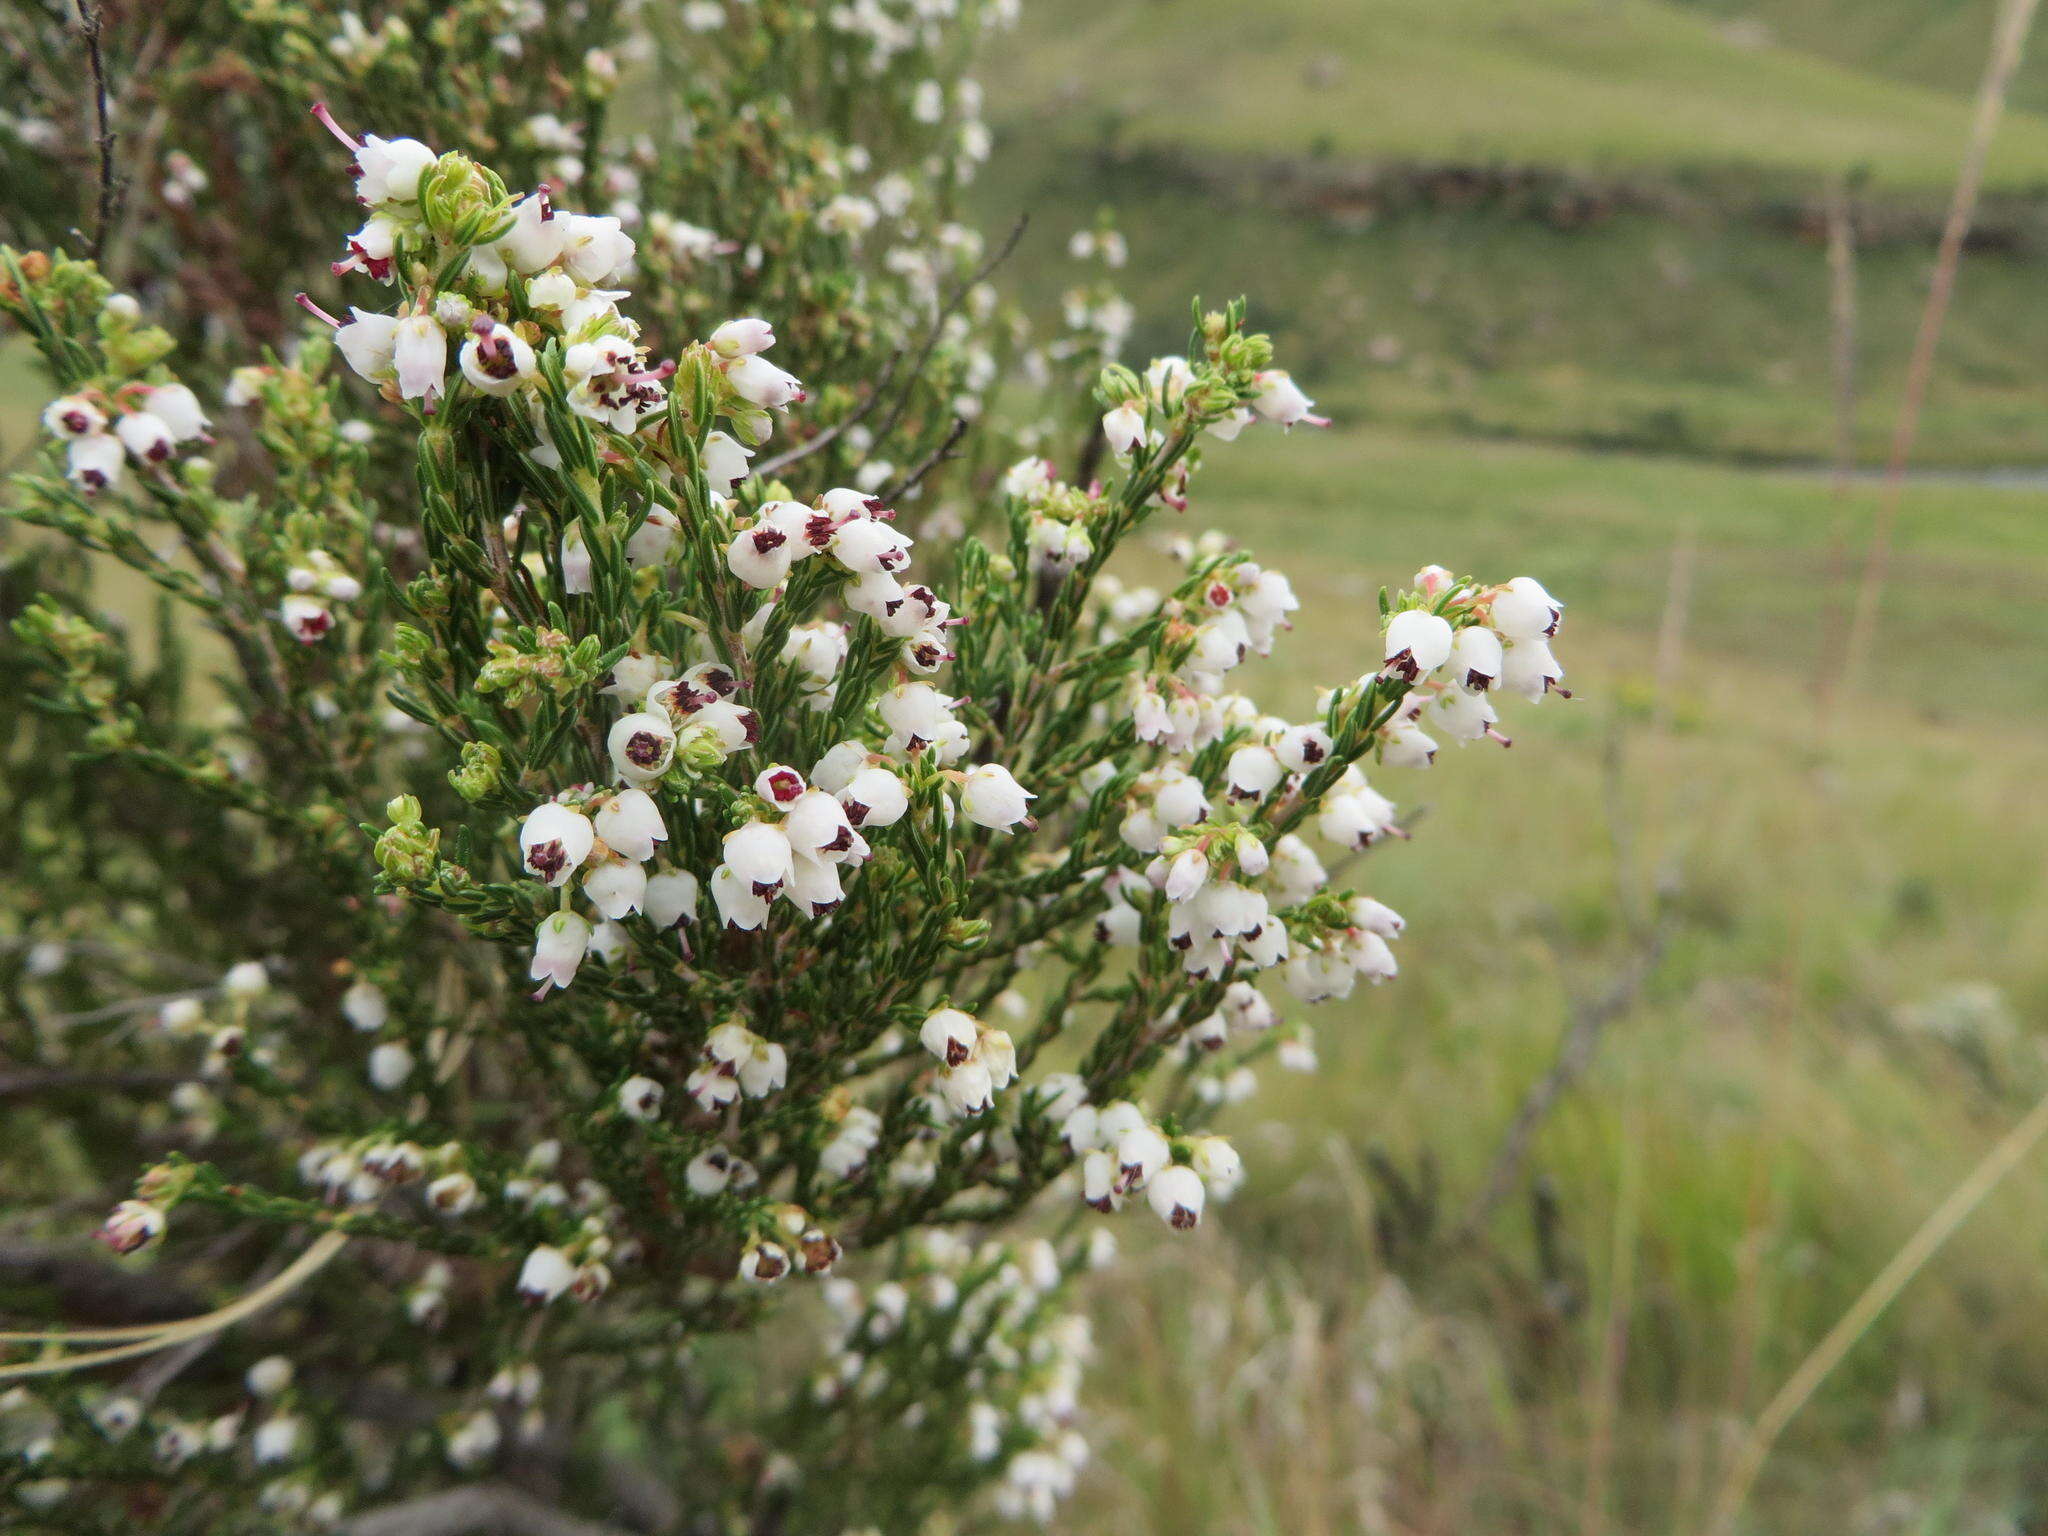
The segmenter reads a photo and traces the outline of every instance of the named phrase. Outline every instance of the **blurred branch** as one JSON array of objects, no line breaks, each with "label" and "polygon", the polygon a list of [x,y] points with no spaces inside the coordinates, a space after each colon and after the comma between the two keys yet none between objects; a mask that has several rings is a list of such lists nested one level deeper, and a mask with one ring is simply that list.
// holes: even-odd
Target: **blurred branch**
[{"label": "blurred branch", "polygon": [[2039,0],[2008,0],[1998,19],[1978,94],[1970,134],[1938,248],[1936,263],[1910,360],[1881,497],[1844,651],[1842,693],[1851,694],[1873,639],[1879,602],[1888,571],[1891,534],[1903,496],[1905,468],[1912,451],[1940,337],[1962,253],[1973,219],[1984,169],[2011,79],[2018,65]]},{"label": "blurred branch", "polygon": [[61,1030],[105,1022],[132,1014],[159,1010],[169,1003],[209,996],[218,989],[207,987],[186,989],[128,999],[73,1013],[53,1015],[45,1020],[46,1027]]},{"label": "blurred branch", "polygon": [[129,1271],[95,1259],[90,1255],[36,1243],[0,1241],[0,1285],[44,1287],[54,1292],[58,1315],[68,1320],[91,1324],[174,1323],[201,1308],[204,1304],[156,1271]]},{"label": "blurred branch", "polygon": [[821,450],[870,415],[881,402],[903,358],[903,350],[899,348],[892,352],[864,402],[858,409],[798,445],[755,466],[752,475],[763,478],[775,474]]},{"label": "blurred branch", "polygon": [[51,1069],[0,1073],[0,1101],[30,1097],[45,1093],[83,1089],[125,1091],[150,1090],[172,1087],[194,1079],[195,1074],[158,1071],[106,1071],[100,1072]]},{"label": "blurred branch", "polygon": [[1028,215],[1019,215],[1001,246],[958,286],[936,312],[920,349],[887,417],[874,434],[878,443],[887,439],[907,408],[913,386],[922,374],[943,335],[947,323],[978,285],[1002,265],[1015,250],[1028,226]]},{"label": "blurred branch", "polygon": [[1632,1010],[1648,978],[1661,959],[1666,943],[1665,926],[1660,923],[1602,996],[1577,1005],[1549,1070],[1528,1090],[1491,1161],[1480,1190],[1457,1227],[1455,1237],[1461,1243],[1475,1238],[1487,1219],[1514,1187],[1541,1125],[1565,1091],[1584,1073],[1606,1028]]},{"label": "blurred branch", "polygon": [[81,35],[85,44],[92,88],[96,146],[98,162],[95,225],[88,246],[88,255],[95,263],[101,258],[112,223],[116,187],[113,158],[117,135],[113,127],[103,48],[104,13],[101,4],[78,0],[77,10]]},{"label": "blurred branch", "polygon": [[1107,443],[1106,434],[1099,416],[1091,421],[1090,428],[1077,460],[1072,482],[1076,486],[1086,488],[1094,478]]},{"label": "blurred branch", "polygon": [[1830,283],[1831,364],[1834,388],[1835,428],[1834,460],[1831,478],[1832,523],[1822,582],[1826,608],[1822,647],[1813,670],[1814,705],[1824,731],[1829,722],[1846,640],[1843,630],[1848,617],[1843,600],[1848,567],[1849,505],[1855,466],[1857,296],[1855,208],[1852,188],[1840,178],[1831,183],[1826,203],[1827,255]]},{"label": "blurred branch", "polygon": [[951,452],[969,429],[969,422],[964,418],[956,416],[947,435],[913,470],[905,479],[884,494],[883,500],[891,505],[912,490],[940,463],[954,456]]},{"label": "blurred branch", "polygon": [[628,1536],[621,1527],[580,1519],[501,1484],[487,1484],[450,1490],[390,1505],[354,1517],[340,1528],[341,1536]]}]

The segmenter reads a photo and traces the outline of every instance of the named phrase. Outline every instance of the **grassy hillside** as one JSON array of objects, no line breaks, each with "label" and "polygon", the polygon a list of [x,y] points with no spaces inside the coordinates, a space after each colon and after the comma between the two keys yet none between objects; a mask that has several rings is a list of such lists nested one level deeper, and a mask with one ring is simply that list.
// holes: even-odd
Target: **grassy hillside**
[{"label": "grassy hillside", "polygon": [[[1254,9],[1211,0],[1145,0],[1112,8],[1044,0],[992,77],[1004,156],[977,196],[992,223],[1028,207],[1051,243],[1104,205],[1114,208],[1134,254],[1122,281],[1141,317],[1143,347],[1177,347],[1187,294],[1247,294],[1330,404],[1349,416],[1410,427],[1717,458],[1821,462],[1836,438],[1828,273],[1812,206],[1828,177],[1859,170],[1855,445],[1866,464],[1883,458],[1926,286],[1932,237],[1959,156],[1989,27],[1986,0],[1846,7],[1833,0],[1769,0],[1739,13],[1733,0],[1282,0]],[[2048,183],[2048,117],[2010,111],[1997,139],[1991,179],[2008,191],[1982,222],[1998,234],[1965,258],[1917,454],[1928,466],[2048,463],[2048,307],[2038,300],[2048,201],[2020,190]],[[1525,177],[1487,185],[1401,180],[1400,167],[1442,161],[1525,168]],[[1042,298],[1065,279],[1037,262]]]},{"label": "grassy hillside", "polygon": [[[1770,26],[1740,26],[1702,7],[1657,0],[1377,0],[1367,5],[1281,0],[1252,8],[1224,0],[1140,0],[1110,7],[1078,0],[1040,0],[1022,46],[990,74],[1002,102],[1046,108],[1067,120],[1059,131],[1113,124],[1126,138],[1217,154],[1272,153],[1556,163],[1603,169],[1742,166],[1809,177],[1866,165],[1887,187],[1939,187],[1952,175],[1969,110],[1961,94],[1867,70],[1773,40]],[[1816,41],[1838,28],[1872,39],[1864,54],[1895,59],[1912,53],[1911,43],[1884,43],[1907,8],[1890,4],[1859,27],[1825,11],[1825,0],[1788,6],[1786,35]],[[2048,183],[2048,119],[2022,112],[2012,119],[1992,163],[1993,185]],[[1970,26],[1960,17],[1943,37],[1966,60]],[[1967,71],[1960,61],[1929,72],[1943,86]]]},{"label": "grassy hillside", "polygon": [[[1293,645],[1297,654],[1346,654],[1350,622],[1382,584],[1398,584],[1429,561],[1471,571],[1537,568],[1609,637],[1629,637],[1621,653],[1603,646],[1605,661],[1623,679],[1649,665],[1638,642],[1661,622],[1672,547],[1688,528],[1698,550],[1692,593],[1691,641],[1719,670],[1799,681],[1826,650],[1837,534],[1861,550],[1876,496],[1862,489],[1840,509],[1820,477],[1749,472],[1678,462],[1369,431],[1312,435],[1302,430],[1245,454],[1210,452],[1203,495],[1189,519],[1220,522],[1297,576],[1314,621],[1335,627]],[[1973,679],[1983,657],[2048,657],[2048,611],[2018,594],[2048,589],[2048,530],[2040,492],[1961,485],[1915,486],[1902,507],[1884,624],[1871,671],[1885,695],[1929,723],[1963,717],[1992,702]],[[2048,666],[2020,664],[2001,672],[1995,707],[2038,719],[2048,710]]]},{"label": "grassy hillside", "polygon": [[[1270,206],[1249,189],[1195,187],[1138,165],[1120,169],[1031,150],[1020,135],[981,197],[992,223],[1026,207],[1038,221],[1019,269],[1048,301],[1073,275],[1052,258],[1068,230],[1108,204],[1131,243],[1131,265],[1118,277],[1140,312],[1139,351],[1177,350],[1184,340],[1187,296],[1250,295],[1256,319],[1278,335],[1292,367],[1344,419],[1702,456],[1818,462],[1831,455],[1834,429],[1826,256],[1817,242],[1703,209],[1682,218],[1625,212],[1576,230],[1485,209],[1417,211],[1353,222]],[[1923,464],[2048,463],[2048,316],[2037,263],[2014,255],[1973,252],[1958,287],[1918,455]],[[1866,462],[1882,459],[1928,274],[1926,249],[1908,243],[1866,251],[1859,262],[1857,445]]]},{"label": "grassy hillside", "polygon": [[[1883,76],[1959,93],[1973,90],[1983,67],[1985,47],[2000,0],[1675,0],[1678,4],[1758,37]],[[2048,50],[2037,45],[2023,59],[2012,88],[2013,103],[2037,111],[2048,108]]]}]

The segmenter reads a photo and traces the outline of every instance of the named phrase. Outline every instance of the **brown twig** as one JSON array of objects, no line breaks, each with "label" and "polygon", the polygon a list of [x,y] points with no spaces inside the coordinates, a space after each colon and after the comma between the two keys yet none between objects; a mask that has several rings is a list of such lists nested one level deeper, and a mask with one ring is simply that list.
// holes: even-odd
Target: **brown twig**
[{"label": "brown twig", "polygon": [[882,500],[892,505],[910,492],[941,462],[953,456],[952,450],[970,428],[966,418],[956,416],[946,436],[913,470],[904,480],[885,493]]},{"label": "brown twig", "polygon": [[1585,1070],[1605,1029],[1630,1011],[1661,958],[1666,942],[1662,927],[1654,931],[1603,995],[1577,1005],[1549,1070],[1528,1090],[1492,1159],[1485,1180],[1456,1230],[1461,1241],[1475,1237],[1489,1216],[1512,1189],[1533,1144],[1536,1133],[1560,1097]]},{"label": "brown twig", "polygon": [[104,25],[103,7],[88,0],[76,0],[80,31],[86,48],[92,89],[98,160],[96,222],[88,247],[89,257],[97,263],[102,256],[112,223],[115,193],[114,151],[117,135],[113,127],[102,40]]},{"label": "brown twig", "polygon": [[820,451],[844,433],[860,423],[880,405],[903,358],[903,349],[899,347],[892,353],[865,401],[855,412],[826,428],[804,442],[753,467],[751,473],[758,478],[770,476]]},{"label": "brown twig", "polygon": [[141,1091],[168,1088],[194,1079],[194,1074],[162,1071],[88,1071],[51,1069],[22,1071],[0,1074],[0,1102],[58,1091],[81,1090]]},{"label": "brown twig", "polygon": [[1852,693],[1873,638],[1880,599],[1887,575],[1892,531],[1903,496],[1905,469],[1913,449],[1938,343],[1963,249],[1974,215],[1984,168],[2012,76],[2017,68],[2039,0],[2009,0],[1998,19],[1978,94],[1969,138],[1938,247],[1936,263],[1917,332],[1886,469],[1886,475],[1843,657],[1842,694]]},{"label": "brown twig", "polygon": [[199,1310],[204,1304],[161,1273],[128,1272],[85,1254],[28,1242],[0,1242],[0,1282],[53,1291],[58,1315],[68,1322],[96,1325],[170,1324]]},{"label": "brown twig", "polygon": [[943,334],[946,323],[961,306],[976,287],[1002,265],[1015,250],[1028,226],[1028,215],[1019,215],[1001,246],[961,283],[937,311],[914,363],[899,392],[888,417],[875,433],[876,442],[884,441],[898,423],[907,407],[913,386],[922,374]]},{"label": "brown twig", "polygon": [[1099,417],[1091,421],[1090,428],[1077,460],[1072,483],[1077,486],[1086,487],[1093,481],[1107,443],[1106,433]]},{"label": "brown twig", "polygon": [[1847,576],[1849,545],[1849,507],[1855,472],[1856,341],[1857,305],[1855,208],[1852,189],[1839,179],[1830,188],[1827,200],[1827,259],[1830,282],[1831,365],[1834,389],[1835,436],[1830,491],[1833,514],[1823,579],[1826,607],[1820,653],[1813,671],[1813,692],[1816,715],[1824,732],[1830,720],[1846,642],[1845,629],[1848,617],[1843,597]]}]

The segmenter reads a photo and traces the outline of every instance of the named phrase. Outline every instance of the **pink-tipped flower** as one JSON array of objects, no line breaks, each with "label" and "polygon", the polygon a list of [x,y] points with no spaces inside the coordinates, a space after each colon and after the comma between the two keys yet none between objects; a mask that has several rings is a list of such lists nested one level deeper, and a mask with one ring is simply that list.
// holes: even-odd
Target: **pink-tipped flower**
[{"label": "pink-tipped flower", "polygon": [[536,929],[535,951],[529,970],[530,979],[542,982],[542,993],[551,988],[566,988],[573,980],[590,944],[591,926],[587,920],[572,913],[557,912],[542,920]]},{"label": "pink-tipped flower", "polygon": [[763,319],[749,317],[725,321],[712,332],[708,344],[715,353],[729,360],[756,355],[772,347],[777,340],[771,323]]},{"label": "pink-tipped flower", "polygon": [[166,1217],[161,1208],[147,1201],[130,1199],[119,1202],[110,1213],[97,1234],[100,1241],[117,1254],[127,1254],[139,1251],[160,1240],[166,1228]]},{"label": "pink-tipped flower", "polygon": [[1254,377],[1256,392],[1250,404],[1253,411],[1262,419],[1286,427],[1295,425],[1328,426],[1328,419],[1312,414],[1313,401],[1296,385],[1284,370],[1267,370]]},{"label": "pink-tipped flower", "polygon": [[735,360],[727,367],[727,377],[735,392],[750,403],[768,409],[778,409],[807,399],[806,393],[798,378],[757,355],[749,354]]}]

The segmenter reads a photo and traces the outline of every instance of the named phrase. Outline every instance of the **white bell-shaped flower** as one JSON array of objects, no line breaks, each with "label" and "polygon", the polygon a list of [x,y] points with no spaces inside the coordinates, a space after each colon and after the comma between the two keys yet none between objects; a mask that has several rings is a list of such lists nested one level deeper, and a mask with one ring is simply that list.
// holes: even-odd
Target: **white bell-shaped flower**
[{"label": "white bell-shaped flower", "polygon": [[583,812],[550,801],[530,812],[521,829],[520,840],[524,867],[554,887],[560,887],[591,853],[596,837],[595,827]]},{"label": "white bell-shaped flower", "polygon": [[627,859],[643,863],[653,856],[656,844],[667,839],[667,831],[657,802],[641,788],[626,788],[612,795],[594,815],[593,824],[597,836],[616,853]]}]

